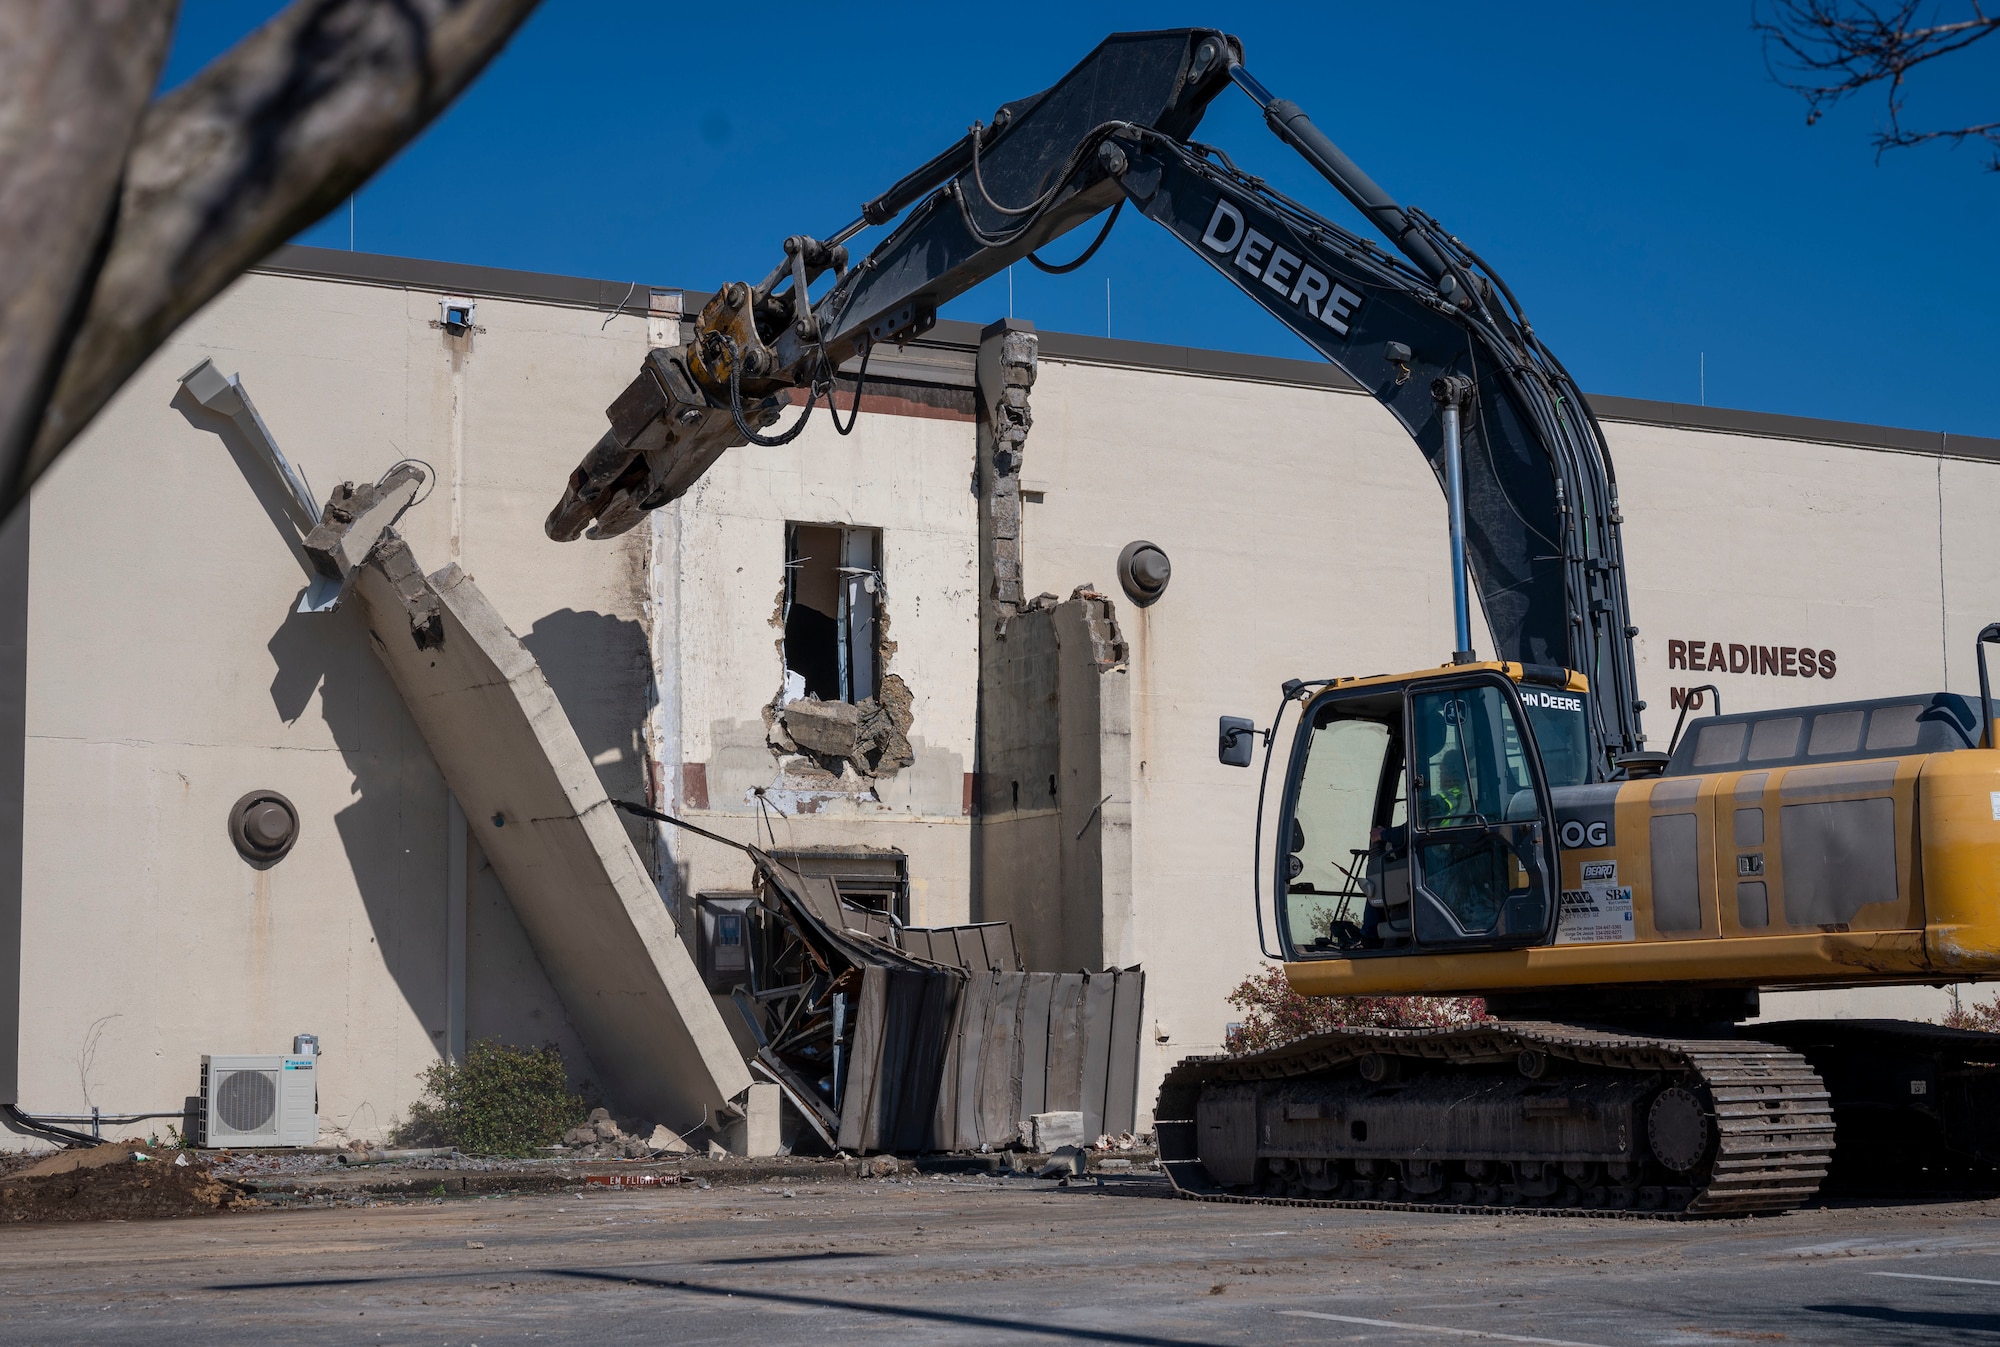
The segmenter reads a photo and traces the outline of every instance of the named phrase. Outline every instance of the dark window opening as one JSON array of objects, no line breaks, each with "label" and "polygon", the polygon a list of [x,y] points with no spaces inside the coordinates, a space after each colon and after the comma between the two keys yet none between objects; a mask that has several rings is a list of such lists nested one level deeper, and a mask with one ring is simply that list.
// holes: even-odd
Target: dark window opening
[{"label": "dark window opening", "polygon": [[890,849],[819,847],[773,851],[774,859],[804,876],[823,876],[832,879],[839,900],[847,906],[907,924],[910,919],[907,859],[901,851]]},{"label": "dark window opening", "polygon": [[858,703],[878,695],[877,614],[882,595],[880,564],[881,536],[879,529],[794,523],[787,526],[787,545],[784,625],[788,699],[809,695],[824,701]]}]

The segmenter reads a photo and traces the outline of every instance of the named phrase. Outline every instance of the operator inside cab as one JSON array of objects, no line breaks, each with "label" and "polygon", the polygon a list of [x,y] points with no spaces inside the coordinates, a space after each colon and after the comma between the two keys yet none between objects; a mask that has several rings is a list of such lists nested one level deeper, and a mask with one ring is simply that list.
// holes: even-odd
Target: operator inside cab
[{"label": "operator inside cab", "polygon": [[1539,753],[1551,786],[1578,784],[1586,778],[1588,753],[1581,693],[1522,686],[1516,704],[1495,679],[1484,684],[1333,692],[1312,705],[1294,764],[1279,915],[1291,947],[1304,957],[1414,949],[1412,884],[1421,883],[1429,916],[1423,940],[1511,939],[1528,912],[1521,904],[1531,883],[1517,833],[1541,816],[1529,755]]}]

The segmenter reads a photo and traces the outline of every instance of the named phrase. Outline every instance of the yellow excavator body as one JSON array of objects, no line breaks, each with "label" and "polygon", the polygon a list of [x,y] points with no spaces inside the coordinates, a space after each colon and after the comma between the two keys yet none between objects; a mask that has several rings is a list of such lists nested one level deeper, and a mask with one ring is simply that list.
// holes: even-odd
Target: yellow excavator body
[{"label": "yellow excavator body", "polygon": [[[1960,748],[1953,751],[1841,760],[1833,752],[1738,770],[1647,777],[1616,784],[1610,844],[1558,847],[1561,902],[1584,903],[1612,890],[1615,921],[1579,927],[1580,938],[1510,949],[1292,958],[1284,966],[1292,988],[1308,996],[1469,995],[1529,989],[1638,984],[1795,989],[1955,983],[2000,977],[2000,749]],[[1527,687],[1522,665],[1489,663],[1335,682],[1328,691],[1350,695],[1379,687],[1418,692],[1438,680],[1485,670]],[[1790,862],[1804,868],[1802,902],[1787,902],[1787,818],[1809,814],[1809,834]],[[1801,739],[1815,708],[1763,713],[1765,721],[1797,717]],[[1863,887],[1827,911],[1826,893],[1843,880]],[[1566,671],[1563,690],[1587,695],[1583,676]],[[1821,854],[1829,839],[1847,843],[1847,856]],[[1858,861],[1876,873],[1840,872],[1842,861]],[[1691,873],[1683,840],[1694,842]]]},{"label": "yellow excavator body", "polygon": [[[1805,766],[1626,782],[1616,797],[1618,846],[1566,849],[1559,858],[1563,893],[1583,893],[1587,880],[1614,876],[1630,889],[1630,940],[1538,945],[1516,950],[1406,955],[1392,959],[1316,958],[1286,962],[1287,979],[1305,995],[1477,994],[1518,989],[1630,983],[1748,985],[1770,990],[1951,983],[2000,978],[2000,750],[1971,749],[1883,760],[1866,774],[1831,766]],[[1861,905],[1843,922],[1821,922],[1787,913],[1783,848],[1735,837],[1738,811],[1757,809],[1768,819],[1803,797],[1808,804],[1889,800],[1893,822],[1895,892]],[[1666,929],[1655,907],[1651,819],[1693,813],[1698,837],[1698,928]],[[1738,884],[1761,884],[1762,922],[1746,924]],[[1747,855],[1763,862],[1754,880],[1742,872]]]},{"label": "yellow excavator body", "polygon": [[[1506,1207],[1691,1216],[1779,1210],[1813,1198],[1826,1182],[1876,1194],[2000,1189],[2000,1036],[1903,1021],[1756,1022],[1760,991],[1956,983],[2000,978],[2000,761],[1987,702],[1941,693],[1698,718],[1666,753],[1626,755],[1610,781],[1589,761],[1588,686],[1572,671],[1493,663],[1460,663],[1408,674],[1287,685],[1286,703],[1303,702],[1282,783],[1267,914],[1291,988],[1314,997],[1483,996],[1488,1017],[1456,1029],[1340,1029],[1256,1053],[1184,1060],[1166,1075],[1155,1115],[1163,1166],[1181,1194],[1204,1199],[1460,1209]],[[1246,720],[1223,721],[1222,761],[1247,765]]]}]

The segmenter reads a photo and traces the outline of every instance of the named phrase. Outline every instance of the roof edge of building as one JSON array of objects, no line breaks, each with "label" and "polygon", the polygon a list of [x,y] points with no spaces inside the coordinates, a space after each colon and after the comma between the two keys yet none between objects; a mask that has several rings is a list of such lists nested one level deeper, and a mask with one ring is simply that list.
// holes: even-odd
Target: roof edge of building
[{"label": "roof edge of building", "polygon": [[708,298],[678,287],[576,277],[476,265],[288,244],[281,246],[253,267],[251,271],[390,287],[434,290],[449,296],[505,298],[646,315],[652,291],[682,293],[689,300]]},{"label": "roof edge of building", "polygon": [[[470,297],[487,296],[639,314],[647,313],[652,291],[680,292],[690,313],[709,298],[703,291],[305,246],[284,244],[251,270],[261,272],[405,288],[421,288]],[[2000,462],[2000,439],[1789,415],[1587,393],[1593,411],[1601,420]],[[1041,354],[1047,359],[1360,393],[1362,387],[1334,366],[1325,362],[1050,331],[1039,333]],[[945,319],[916,344],[965,353],[968,362],[979,344],[979,325]]]}]

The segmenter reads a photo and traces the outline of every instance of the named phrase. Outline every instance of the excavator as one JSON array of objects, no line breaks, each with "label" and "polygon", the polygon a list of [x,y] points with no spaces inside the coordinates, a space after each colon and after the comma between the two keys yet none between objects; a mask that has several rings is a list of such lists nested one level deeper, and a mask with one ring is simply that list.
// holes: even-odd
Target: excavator
[{"label": "excavator", "polygon": [[[1260,945],[1304,996],[1477,995],[1487,1015],[1461,1028],[1336,1030],[1263,1052],[1185,1059],[1166,1074],[1155,1113],[1162,1166],[1182,1196],[1217,1201],[1690,1216],[1782,1211],[1832,1186],[1890,1194],[1991,1185],[2000,1167],[2000,1036],[1901,1021],[1757,1022],[1760,991],[1952,984],[2000,978],[2000,764],[1984,654],[2000,623],[1979,633],[1980,699],[1936,693],[1703,717],[1657,752],[1641,732],[1615,470],[1590,406],[1492,267],[1424,212],[1398,204],[1305,116],[1250,75],[1238,40],[1213,29],[1114,34],[1047,91],[1007,103],[824,240],[795,234],[768,276],[715,291],[684,346],[654,350],[608,412],[609,428],[572,474],[545,527],[554,540],[613,537],[685,491],[729,447],[788,443],[823,399],[843,435],[833,396],[849,368],[856,410],[872,350],[927,331],[940,305],[1021,259],[1058,274],[1094,256],[1126,205],[1157,223],[1376,398],[1405,427],[1446,491],[1456,644],[1448,663],[1404,674],[1287,681],[1272,725],[1223,718],[1218,758],[1244,768],[1263,747],[1254,884]],[[1342,227],[1192,137],[1210,101],[1233,88],[1388,244]],[[1047,262],[1039,249],[1100,215],[1097,238],[1069,263]],[[1284,716],[1297,707],[1271,834],[1263,810]],[[895,228],[856,262],[845,245],[866,227]],[[1472,595],[1491,633],[1492,660],[1473,653]],[[805,408],[786,431],[772,430],[797,389]]]}]

